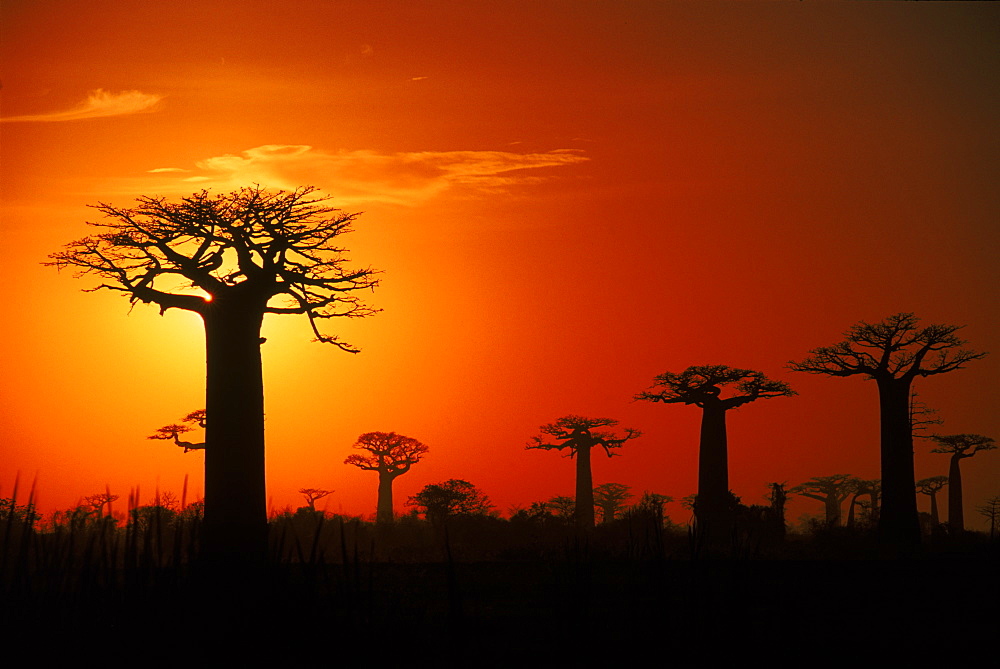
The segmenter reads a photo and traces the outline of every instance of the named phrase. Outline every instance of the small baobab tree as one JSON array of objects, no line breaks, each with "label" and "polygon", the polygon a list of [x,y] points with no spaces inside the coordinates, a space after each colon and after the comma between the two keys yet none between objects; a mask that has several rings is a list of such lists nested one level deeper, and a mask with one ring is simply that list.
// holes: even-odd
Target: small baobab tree
[{"label": "small baobab tree", "polygon": [[977,506],[977,512],[988,520],[990,525],[990,539],[996,539],[998,530],[998,525],[1000,525],[1000,494],[987,500],[984,504]]},{"label": "small baobab tree", "polygon": [[879,397],[881,474],[883,497],[878,526],[880,540],[885,545],[909,550],[919,547],[920,533],[914,486],[913,427],[911,408],[911,387],[916,378],[942,374],[961,369],[969,362],[984,357],[985,353],[962,348],[966,342],[955,334],[962,326],[940,325],[919,326],[919,320],[911,313],[898,313],[876,323],[860,322],[847,329],[841,342],[812,350],[808,358],[787,364],[792,371],[841,377],[858,376],[875,381]]},{"label": "small baobab tree", "polygon": [[157,429],[155,433],[146,438],[153,440],[172,440],[177,446],[182,447],[185,453],[194,450],[201,450],[205,448],[205,442],[189,442],[180,440],[178,435],[193,431],[196,426],[203,429],[206,427],[206,410],[197,410],[190,413],[182,419],[181,423],[170,424]]},{"label": "small baobab tree", "polygon": [[[695,509],[695,515],[702,530],[717,538],[725,537],[732,522],[735,508],[729,487],[728,446],[726,423],[727,412],[760,399],[790,396],[797,394],[784,382],[768,379],[762,372],[719,365],[691,366],[680,373],[666,372],[655,377],[653,387],[635,396],[637,400],[693,405],[702,410],[699,452],[698,487]],[[724,396],[726,388],[732,392]]]},{"label": "small baobab tree", "polygon": [[848,506],[847,527],[855,527],[856,509],[859,504],[859,498],[865,496],[869,498],[868,506],[870,513],[868,520],[872,522],[877,522],[878,502],[880,497],[881,481],[877,479],[869,480],[857,478],[852,478],[850,482],[850,501]]},{"label": "small baobab tree", "polygon": [[412,466],[420,461],[429,450],[427,446],[415,439],[392,432],[369,432],[359,436],[353,447],[364,452],[355,453],[347,457],[344,462],[364,470],[377,472],[379,477],[376,518],[376,522],[381,525],[392,524],[394,516],[393,509],[392,487],[395,479],[409,471]]},{"label": "small baobab tree", "polygon": [[302,494],[310,510],[315,513],[316,511],[315,505],[316,501],[325,497],[333,493],[335,491],[331,490],[308,488],[302,488],[297,491]]},{"label": "small baobab tree", "polygon": [[825,518],[826,525],[831,527],[840,525],[843,503],[851,494],[855,480],[848,474],[838,474],[833,476],[815,477],[790,489],[788,492],[824,502]]},{"label": "small baobab tree", "polygon": [[[591,450],[598,446],[603,448],[608,457],[615,455],[611,450],[619,448],[627,441],[641,436],[641,432],[627,427],[624,436],[619,436],[609,431],[603,431],[597,428],[616,426],[619,421],[609,418],[591,418],[575,415],[566,415],[554,422],[540,426],[539,430],[544,436],[536,436],[527,444],[526,449],[559,450],[568,449],[568,457],[576,458],[576,472],[575,517],[577,526],[581,528],[593,528],[595,522],[593,481],[591,463]],[[554,438],[550,443],[549,437]]]},{"label": "small baobab tree", "polygon": [[995,439],[976,434],[957,434],[945,436],[934,435],[930,438],[938,445],[930,452],[947,454],[951,455],[948,479],[948,521],[949,529],[953,532],[960,532],[964,530],[963,497],[960,461],[973,456],[978,452],[996,449]]},{"label": "small baobab tree", "polygon": [[154,303],[162,314],[172,308],[197,314],[203,323],[206,347],[206,412],[212,417],[205,427],[205,506],[203,556],[233,576],[241,565],[253,568],[263,565],[267,550],[264,414],[261,344],[261,329],[265,315],[304,315],[309,321],[316,340],[352,353],[358,350],[320,327],[336,317],[362,317],[375,313],[356,294],[377,286],[374,270],[349,268],[340,241],[358,215],[340,212],[311,186],[288,191],[253,186],[218,195],[205,190],[172,202],[163,197],[140,196],[135,207],[125,208],[102,203],[94,207],[105,218],[92,224],[98,232],[67,244],[63,250],[50,255],[49,265],[77,270],[77,276],[96,277],[98,284],[90,290],[108,290],[122,294],[132,303]]},{"label": "small baobab tree", "polygon": [[618,513],[624,509],[626,504],[634,496],[630,491],[632,487],[619,483],[604,483],[594,488],[594,500],[596,507],[601,510],[601,524],[614,521]]},{"label": "small baobab tree", "polygon": [[917,493],[927,495],[930,499],[930,515],[934,527],[940,526],[940,517],[936,494],[947,485],[949,481],[948,476],[939,475],[919,480],[915,484]]}]

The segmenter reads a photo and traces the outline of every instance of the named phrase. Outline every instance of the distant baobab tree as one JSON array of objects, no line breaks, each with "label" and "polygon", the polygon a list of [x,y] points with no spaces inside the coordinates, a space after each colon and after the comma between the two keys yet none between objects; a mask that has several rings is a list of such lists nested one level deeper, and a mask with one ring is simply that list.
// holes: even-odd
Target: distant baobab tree
[{"label": "distant baobab tree", "polygon": [[930,515],[934,527],[940,526],[940,517],[936,494],[948,484],[948,476],[938,475],[917,481],[915,485],[917,493],[924,494],[930,497]]},{"label": "distant baobab tree", "polygon": [[918,326],[919,320],[911,313],[898,313],[876,323],[859,322],[847,329],[842,342],[812,350],[810,356],[799,362],[789,362],[788,367],[793,371],[842,377],[859,375],[875,381],[879,395],[882,504],[878,525],[879,536],[884,545],[910,550],[919,547],[920,533],[914,488],[913,427],[910,406],[910,390],[915,379],[962,369],[968,362],[984,357],[986,353],[960,348],[966,343],[955,334],[962,326],[942,325]]},{"label": "distant baobab tree", "polygon": [[[728,411],[757,400],[796,395],[794,391],[784,382],[768,379],[762,372],[719,365],[691,366],[680,373],[666,372],[655,377],[653,387],[635,396],[637,400],[694,405],[702,410],[699,452],[698,487],[695,506],[695,516],[702,530],[717,539],[724,539],[733,520],[735,506],[729,487],[726,415]],[[727,397],[723,397],[725,387],[733,391]]]},{"label": "distant baobab tree", "polygon": [[939,445],[930,452],[951,454],[948,481],[948,521],[949,529],[953,532],[959,532],[964,531],[963,496],[960,461],[969,458],[981,451],[994,450],[996,446],[994,439],[976,434],[957,434],[945,436],[934,435],[930,438]]},{"label": "distant baobab tree", "polygon": [[371,432],[360,435],[353,448],[366,452],[352,454],[345,459],[344,463],[366,470],[378,472],[379,477],[376,520],[379,525],[392,524],[394,515],[393,510],[392,490],[393,480],[410,470],[429,450],[427,446],[415,439],[392,432]]},{"label": "distant baobab tree", "polygon": [[1000,523],[1000,494],[987,500],[984,504],[977,506],[977,512],[988,520],[990,524],[990,539],[994,541],[997,537],[998,527]]},{"label": "distant baobab tree", "polygon": [[146,438],[153,440],[171,440],[178,446],[183,448],[185,453],[194,450],[201,450],[205,448],[205,442],[189,442],[180,440],[179,435],[193,430],[195,425],[203,429],[206,427],[206,410],[196,410],[184,417],[181,423],[170,424],[157,429],[155,433]]},{"label": "distant baobab tree", "polygon": [[815,477],[790,489],[789,493],[801,495],[824,503],[825,521],[827,526],[833,527],[841,525],[842,504],[850,495],[853,489],[854,480],[849,474],[838,474],[824,477]]},{"label": "distant baobab tree", "polygon": [[298,489],[298,493],[302,494],[305,499],[310,510],[314,512],[316,511],[315,502],[333,493],[335,491],[322,489],[306,488]]},{"label": "distant baobab tree", "polygon": [[[553,423],[543,425],[538,429],[547,437],[536,436],[527,444],[526,449],[559,450],[567,449],[569,457],[576,458],[576,472],[575,517],[577,526],[581,528],[593,528],[595,523],[593,479],[591,465],[591,449],[598,446],[603,448],[609,458],[613,455],[612,449],[620,448],[626,441],[641,436],[641,432],[627,427],[624,436],[619,436],[609,431],[602,431],[596,428],[617,426],[618,420],[607,418],[591,418],[575,415],[568,415],[562,417]],[[545,437],[554,438],[555,443],[550,443]]]},{"label": "distant baobab tree", "polygon": [[848,507],[847,527],[855,527],[855,508],[861,504],[857,501],[859,497],[867,496],[870,499],[867,506],[870,510],[869,522],[876,524],[877,520],[881,488],[881,481],[877,479],[869,480],[857,478],[853,478],[849,481],[850,489],[850,501]]},{"label": "distant baobab tree", "polygon": [[351,353],[358,349],[321,330],[320,324],[337,317],[361,317],[376,313],[359,299],[357,292],[374,288],[378,283],[372,268],[349,269],[340,241],[358,215],[335,210],[313,187],[272,191],[256,185],[225,194],[197,193],[171,203],[162,197],[140,196],[132,209],[101,203],[93,207],[105,217],[93,225],[98,233],[70,243],[61,251],[50,255],[49,265],[77,270],[79,276],[94,276],[100,282],[90,290],[104,289],[122,293],[131,302],[153,303],[161,310],[178,309],[199,314],[204,326],[206,346],[206,410],[211,419],[206,426],[204,555],[222,566],[262,564],[267,548],[263,388],[261,368],[261,326],[264,314],[298,314],[307,317],[317,340]]},{"label": "distant baobab tree", "polygon": [[104,506],[108,506],[107,516],[111,517],[111,507],[112,503],[120,498],[120,496],[112,494],[108,490],[104,493],[99,493],[87,496],[84,499],[85,503],[93,509],[99,518],[105,517],[103,511]]},{"label": "distant baobab tree", "polygon": [[619,483],[604,483],[594,488],[594,496],[595,506],[601,510],[601,524],[613,522],[617,514],[625,508],[625,503],[635,495],[630,494],[631,486]]}]

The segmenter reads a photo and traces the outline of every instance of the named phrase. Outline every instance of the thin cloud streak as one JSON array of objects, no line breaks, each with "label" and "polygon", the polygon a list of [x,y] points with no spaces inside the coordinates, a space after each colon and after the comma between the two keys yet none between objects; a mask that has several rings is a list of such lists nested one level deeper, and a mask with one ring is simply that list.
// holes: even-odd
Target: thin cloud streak
[{"label": "thin cloud streak", "polygon": [[68,110],[1,118],[0,122],[58,122],[126,115],[154,111],[159,102],[163,99],[162,95],[146,93],[136,90],[123,91],[119,93],[113,93],[100,88],[88,93],[87,99],[75,108]]},{"label": "thin cloud streak", "polygon": [[334,152],[316,149],[307,145],[262,145],[239,153],[212,157],[199,161],[190,176],[158,169],[156,184],[140,184],[147,191],[180,193],[194,185],[225,191],[252,184],[275,188],[292,189],[307,184],[315,185],[335,195],[340,203],[383,203],[408,206],[415,206],[448,191],[497,192],[514,186],[539,182],[546,178],[525,173],[529,170],[578,164],[589,160],[581,151],[566,149],[526,154],[503,151],[465,151],[382,153],[370,150],[338,151]]}]

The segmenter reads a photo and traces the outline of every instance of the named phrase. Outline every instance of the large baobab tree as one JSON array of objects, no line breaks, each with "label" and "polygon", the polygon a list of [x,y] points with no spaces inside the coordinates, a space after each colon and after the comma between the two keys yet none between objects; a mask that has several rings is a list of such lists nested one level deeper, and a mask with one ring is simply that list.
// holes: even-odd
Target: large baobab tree
[{"label": "large baobab tree", "polygon": [[[595,523],[594,496],[591,462],[591,451],[594,447],[601,446],[609,458],[613,456],[612,449],[620,448],[626,441],[641,436],[641,432],[627,427],[624,436],[618,436],[610,431],[603,431],[596,428],[617,426],[618,420],[607,418],[591,418],[575,415],[566,415],[554,422],[540,426],[539,430],[544,436],[536,436],[527,444],[526,449],[559,450],[567,449],[569,457],[576,458],[576,472],[575,517],[577,526],[581,528],[593,528]],[[548,437],[553,438],[554,443],[549,442]]]},{"label": "large baobab tree", "polygon": [[[695,510],[695,515],[702,530],[718,537],[725,535],[735,509],[729,486],[726,417],[728,411],[760,399],[796,395],[794,391],[784,382],[768,379],[762,372],[719,365],[691,366],[679,374],[668,372],[658,375],[650,389],[635,396],[637,400],[694,405],[702,410],[699,453],[698,488]],[[725,398],[724,389],[731,391]]]},{"label": "large baobab tree", "polygon": [[855,479],[847,474],[839,474],[831,476],[815,477],[790,489],[788,492],[810,498],[824,503],[826,525],[832,527],[839,526],[841,520],[842,504],[853,492]]},{"label": "large baobab tree", "polygon": [[945,436],[935,435],[930,437],[937,445],[931,452],[951,454],[948,481],[948,524],[951,532],[959,532],[964,531],[963,496],[960,464],[961,460],[971,457],[981,451],[992,450],[996,448],[995,441],[991,438],[976,434],[958,434]]},{"label": "large baobab tree", "polygon": [[377,472],[379,477],[376,519],[380,525],[392,524],[394,516],[393,511],[392,490],[393,480],[409,471],[412,465],[417,463],[429,450],[427,446],[415,439],[392,432],[371,432],[360,435],[353,447],[366,452],[352,454],[346,458],[344,462],[364,470]]},{"label": "large baobab tree", "polygon": [[859,322],[844,332],[844,340],[831,346],[814,349],[806,359],[787,365],[793,371],[842,377],[861,376],[875,381],[879,395],[882,504],[878,526],[880,540],[886,545],[909,550],[919,546],[920,534],[914,489],[913,430],[910,407],[910,390],[915,379],[954,371],[987,354],[962,348],[966,342],[955,334],[962,326],[940,325],[919,326],[919,319],[911,313],[898,313],[877,323]]},{"label": "large baobab tree", "polygon": [[349,231],[356,216],[334,208],[310,186],[290,191],[270,191],[257,186],[225,194],[196,193],[173,203],[161,197],[140,196],[132,209],[101,203],[93,207],[105,217],[92,225],[98,232],[68,244],[62,251],[52,254],[50,265],[73,269],[100,282],[90,290],[104,289],[122,293],[131,302],[153,303],[163,313],[172,308],[192,312],[203,320],[206,344],[206,425],[204,551],[207,557],[222,564],[260,564],[266,553],[266,510],[263,390],[261,359],[261,326],[265,314],[297,314],[307,316],[316,339],[352,353],[358,350],[319,327],[330,318],[368,316],[376,311],[364,305],[356,292],[377,286],[374,270],[348,268],[339,237]]},{"label": "large baobab tree", "polygon": [[924,494],[930,497],[930,512],[932,523],[935,528],[940,525],[940,517],[936,494],[948,484],[948,476],[940,475],[919,480],[915,484],[917,493]]}]

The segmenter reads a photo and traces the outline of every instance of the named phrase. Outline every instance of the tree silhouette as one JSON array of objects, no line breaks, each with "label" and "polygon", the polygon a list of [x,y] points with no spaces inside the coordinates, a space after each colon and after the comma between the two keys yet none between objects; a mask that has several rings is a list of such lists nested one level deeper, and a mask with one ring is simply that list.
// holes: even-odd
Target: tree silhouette
[{"label": "tree silhouette", "polygon": [[596,507],[601,508],[601,523],[607,523],[612,522],[618,513],[625,508],[625,503],[634,496],[629,492],[632,487],[619,483],[605,483],[594,488],[594,500]]},{"label": "tree silhouette", "polygon": [[376,471],[379,476],[376,519],[379,524],[384,525],[393,523],[392,484],[397,477],[409,471],[412,465],[417,463],[429,450],[427,446],[415,439],[391,432],[371,432],[360,435],[353,447],[365,451],[367,454],[352,454],[345,459],[344,463],[358,467],[363,470]]},{"label": "tree silhouette", "polygon": [[932,435],[931,439],[939,445],[930,452],[951,454],[948,481],[948,525],[952,532],[960,532],[964,530],[963,497],[960,463],[962,459],[969,458],[981,451],[992,450],[996,448],[995,441],[991,438],[975,434],[957,434],[945,436]]},{"label": "tree silhouette", "polygon": [[977,506],[977,512],[987,518],[990,524],[990,538],[994,540],[997,536],[998,521],[1000,521],[1000,496],[994,496],[981,505]]},{"label": "tree silhouette", "polygon": [[862,496],[868,496],[872,522],[877,522],[878,500],[880,499],[881,485],[881,480],[866,480],[857,478],[853,478],[849,481],[850,491],[850,500],[848,508],[847,527],[855,527],[855,508],[859,505],[858,498]]},{"label": "tree silhouette", "polygon": [[487,496],[474,485],[467,481],[459,479],[451,479],[441,483],[427,485],[419,492],[408,499],[407,505],[416,507],[431,522],[441,522],[451,515],[488,515],[494,507]]},{"label": "tree silhouette", "polygon": [[325,497],[335,491],[329,490],[308,488],[298,489],[299,493],[303,495],[310,510],[314,512],[316,511],[315,506],[316,501]]},{"label": "tree silhouette", "polygon": [[204,549],[206,556],[219,563],[260,564],[266,552],[266,512],[263,393],[260,330],[264,314],[298,314],[307,316],[317,340],[353,353],[358,350],[319,329],[320,323],[335,317],[361,317],[375,313],[353,293],[377,285],[372,269],[348,269],[338,239],[357,217],[326,205],[327,200],[309,186],[290,191],[270,191],[256,186],[225,194],[196,193],[175,203],[160,197],[141,196],[134,208],[121,208],[103,203],[94,206],[106,219],[93,224],[100,232],[68,244],[64,250],[50,255],[50,266],[75,268],[79,275],[95,275],[101,282],[91,290],[104,289],[123,293],[132,302],[154,303],[163,312],[174,308],[197,313],[203,321],[206,341],[206,412],[212,417],[206,428]]},{"label": "tree silhouette", "polygon": [[106,516],[111,517],[111,507],[112,503],[121,497],[118,495],[114,495],[109,492],[95,494],[84,497],[84,502],[93,509],[99,518],[104,517],[103,508],[106,504],[108,508]]},{"label": "tree silhouette", "polygon": [[190,413],[182,419],[182,423],[170,424],[157,429],[155,433],[146,438],[153,440],[172,440],[178,446],[183,448],[185,453],[194,450],[200,450],[205,448],[205,442],[188,442],[179,440],[179,435],[193,430],[192,424],[204,429],[206,426],[206,414],[205,410],[197,410]]},{"label": "tree silhouette", "polygon": [[641,436],[640,432],[631,428],[625,428],[625,436],[619,437],[612,432],[595,430],[595,428],[616,426],[619,421],[608,418],[590,418],[574,415],[566,415],[555,422],[540,426],[539,430],[545,435],[553,437],[562,443],[549,443],[541,436],[533,437],[525,448],[530,449],[557,450],[568,449],[568,456],[576,459],[576,502],[575,515],[577,526],[581,528],[593,528],[595,523],[593,482],[591,466],[591,449],[596,446],[601,446],[609,457],[613,456],[612,449],[619,448],[628,440]]},{"label": "tree silhouette", "polygon": [[930,496],[930,513],[934,528],[940,525],[940,517],[936,494],[948,484],[948,476],[941,475],[926,478],[916,482],[916,492]]},{"label": "tree silhouette", "polygon": [[815,477],[790,489],[789,492],[820,501],[824,503],[825,516],[826,524],[831,527],[840,525],[842,504],[852,492],[855,480],[848,474],[839,474],[831,476]]},{"label": "tree silhouette", "polygon": [[987,354],[961,348],[965,342],[954,334],[962,326],[940,325],[918,326],[919,320],[911,313],[899,313],[873,324],[862,321],[850,327],[844,334],[845,339],[837,344],[812,350],[808,359],[787,364],[792,371],[843,377],[859,375],[875,381],[879,394],[880,424],[881,478],[883,485],[883,500],[878,526],[880,539],[884,544],[910,549],[919,546],[920,534],[914,486],[913,438],[910,409],[910,390],[914,379],[962,369],[965,364]]},{"label": "tree silhouette", "polygon": [[[694,405],[702,409],[699,455],[698,488],[695,515],[702,529],[718,539],[728,534],[727,527],[731,524],[734,508],[729,487],[726,412],[759,399],[796,395],[785,382],[768,379],[762,372],[719,365],[704,366],[693,366],[680,373],[665,372],[656,377],[650,389],[635,396],[637,400]],[[722,394],[725,387],[733,389],[733,394],[724,398]]]}]

